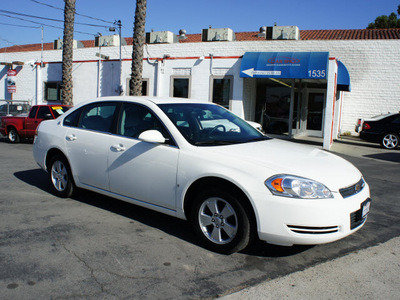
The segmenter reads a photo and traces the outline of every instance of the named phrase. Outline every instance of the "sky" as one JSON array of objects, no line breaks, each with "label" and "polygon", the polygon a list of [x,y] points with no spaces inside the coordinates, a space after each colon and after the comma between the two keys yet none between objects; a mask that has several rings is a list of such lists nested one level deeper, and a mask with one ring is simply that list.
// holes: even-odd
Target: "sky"
[{"label": "sky", "polygon": [[[258,31],[261,26],[271,26],[275,23],[280,26],[298,26],[300,30],[337,29],[363,29],[378,16],[396,12],[400,0],[287,0],[283,1],[273,0],[147,0],[146,31],[171,31],[178,35],[179,29],[185,29],[188,34],[199,33],[210,26],[214,28],[231,28],[234,32]],[[17,45],[41,43],[43,25],[44,42],[50,42],[63,37],[63,16],[64,0],[0,0],[0,48]],[[95,35],[99,32],[103,35],[111,34],[108,29],[117,19],[122,21],[122,37],[132,37],[136,0],[76,0],[76,11],[74,40],[93,40]]]}]

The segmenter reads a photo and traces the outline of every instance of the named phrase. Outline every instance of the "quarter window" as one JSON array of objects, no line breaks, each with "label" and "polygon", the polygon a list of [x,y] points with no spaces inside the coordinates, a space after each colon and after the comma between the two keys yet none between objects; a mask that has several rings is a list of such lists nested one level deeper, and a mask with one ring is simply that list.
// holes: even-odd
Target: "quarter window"
[{"label": "quarter window", "polygon": [[32,107],[32,108],[29,114],[28,118],[35,118],[38,107],[36,106]]},{"label": "quarter window", "polygon": [[77,127],[78,125],[79,119],[83,109],[82,108],[72,112],[72,113],[65,117],[63,125],[65,126],[72,127]]}]

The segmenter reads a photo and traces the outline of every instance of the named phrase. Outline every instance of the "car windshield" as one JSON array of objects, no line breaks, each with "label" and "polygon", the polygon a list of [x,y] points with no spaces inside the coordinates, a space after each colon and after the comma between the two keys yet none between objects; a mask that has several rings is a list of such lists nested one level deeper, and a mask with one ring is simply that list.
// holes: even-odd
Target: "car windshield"
[{"label": "car windshield", "polygon": [[186,103],[184,104],[160,104],[159,106],[174,124],[189,143],[199,146],[209,146],[224,145],[257,141],[269,139],[245,121],[224,108],[216,105],[210,104]]},{"label": "car windshield", "polygon": [[71,108],[72,107],[66,106],[53,106],[50,108],[52,108],[55,118],[57,118]]}]

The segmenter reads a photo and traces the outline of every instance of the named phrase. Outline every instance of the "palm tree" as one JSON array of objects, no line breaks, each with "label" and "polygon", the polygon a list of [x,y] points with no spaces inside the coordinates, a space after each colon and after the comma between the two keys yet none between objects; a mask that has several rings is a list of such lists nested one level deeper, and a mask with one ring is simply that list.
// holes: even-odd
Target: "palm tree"
[{"label": "palm tree", "polygon": [[133,34],[133,47],[132,58],[131,77],[129,91],[130,89],[129,95],[142,96],[142,82],[143,60],[143,49],[145,41],[145,24],[146,12],[147,0],[137,0],[136,5],[134,25]]},{"label": "palm tree", "polygon": [[75,4],[76,0],[65,0],[64,17],[64,29],[63,42],[62,65],[62,95],[63,103],[67,105],[73,105],[73,83],[72,76],[73,54],[73,38],[74,30],[75,8]]}]

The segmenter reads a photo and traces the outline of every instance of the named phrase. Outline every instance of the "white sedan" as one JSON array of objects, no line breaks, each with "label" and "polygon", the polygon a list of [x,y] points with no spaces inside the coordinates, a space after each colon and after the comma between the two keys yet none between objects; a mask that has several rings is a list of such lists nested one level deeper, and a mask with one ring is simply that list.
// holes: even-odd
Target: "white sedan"
[{"label": "white sedan", "polygon": [[35,160],[49,175],[55,194],[61,197],[69,197],[80,187],[190,221],[202,244],[210,250],[227,254],[242,250],[255,238],[277,245],[316,244],[331,242],[349,235],[362,227],[366,220],[370,205],[370,195],[369,188],[362,175],[352,164],[330,153],[312,147],[269,138],[243,120],[222,107],[211,103],[185,99],[141,97],[107,97],[77,105],[55,120],[42,122],[37,131],[33,149]]}]

